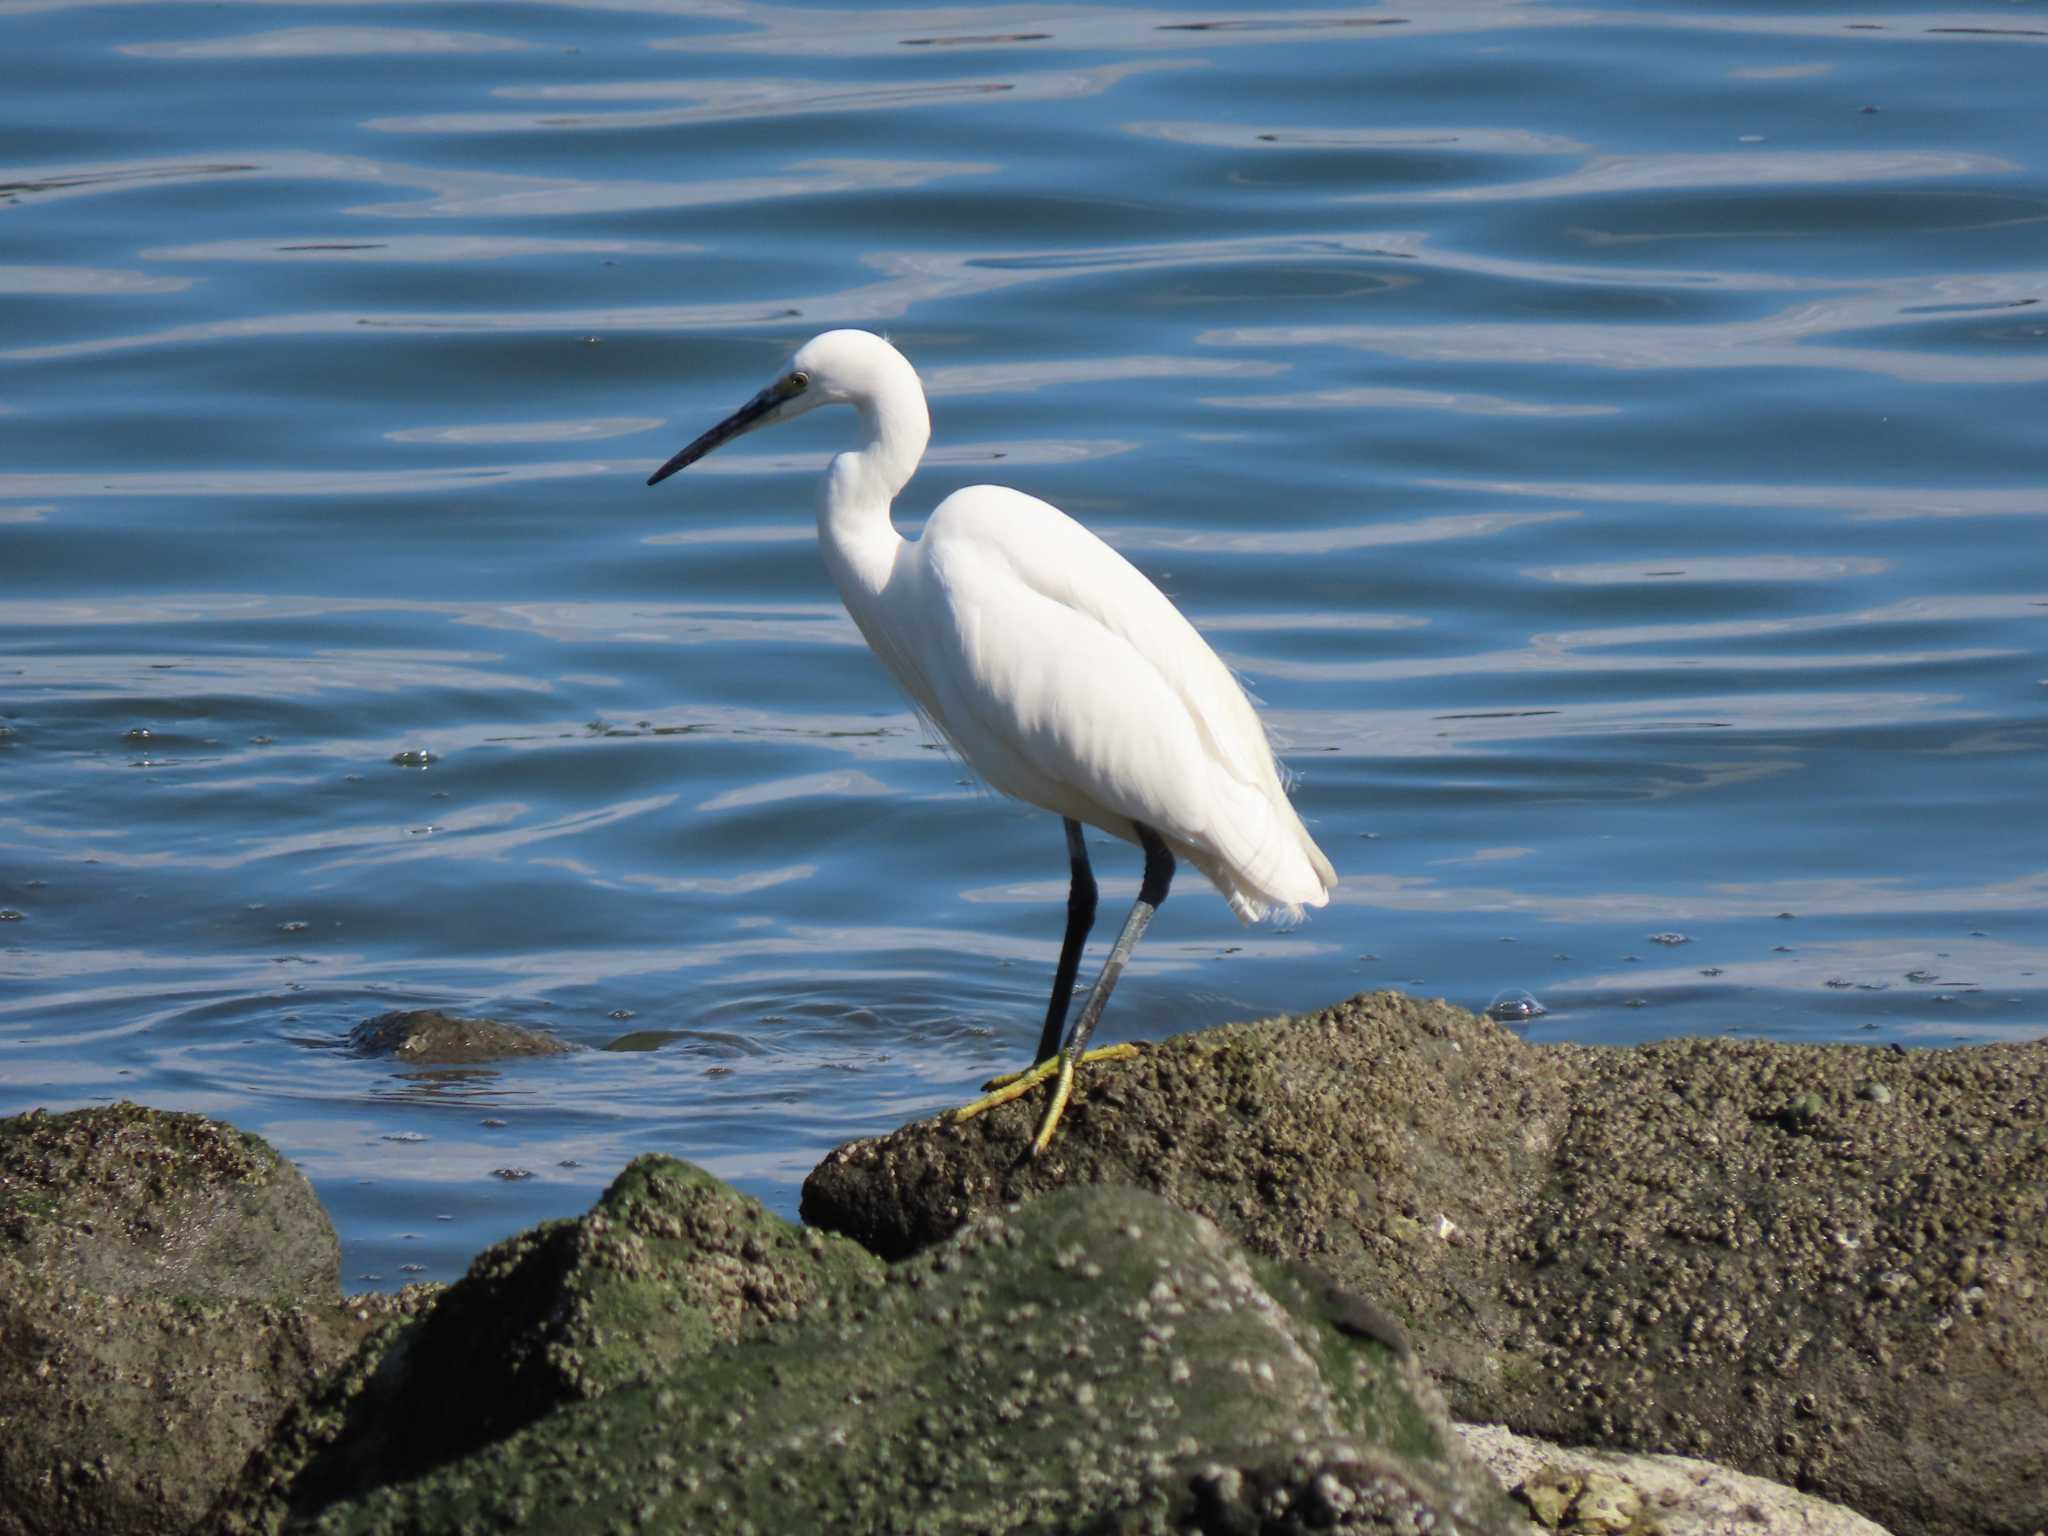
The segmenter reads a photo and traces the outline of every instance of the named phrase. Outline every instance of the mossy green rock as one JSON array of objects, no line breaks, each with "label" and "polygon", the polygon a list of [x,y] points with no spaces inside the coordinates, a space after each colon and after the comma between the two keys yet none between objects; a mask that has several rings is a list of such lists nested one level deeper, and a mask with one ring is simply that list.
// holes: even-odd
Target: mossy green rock
[{"label": "mossy green rock", "polygon": [[822,1288],[879,1273],[881,1264],[850,1240],[790,1225],[703,1170],[673,1158],[647,1154],[631,1162],[584,1217],[544,1224],[489,1248],[422,1321],[410,1346],[416,1445],[445,1438],[451,1449],[467,1449],[471,1430],[457,1424],[476,1417],[480,1398],[490,1404],[472,1432],[490,1438],[555,1408],[652,1376],[764,1324],[792,1319]]},{"label": "mossy green rock", "polygon": [[281,1432],[216,1516],[222,1531],[275,1529],[289,1509],[314,1511],[344,1492],[405,1479],[462,1456],[555,1410],[655,1376],[765,1324],[792,1319],[819,1291],[877,1277],[881,1264],[848,1240],[792,1226],[699,1169],[670,1158],[643,1155],[620,1174],[594,1208],[582,1218],[547,1223],[488,1248],[420,1320],[379,1337]]},{"label": "mossy green rock", "polygon": [[1133,1189],[1092,1187],[983,1217],[947,1244],[891,1269],[882,1283],[856,1277],[817,1297],[799,1319],[542,1418],[523,1431],[424,1477],[336,1504],[305,1527],[333,1536],[522,1529],[567,1533],[629,1530],[840,1533],[1394,1531],[1501,1534],[1513,1529],[1504,1496],[1455,1444],[1433,1391],[1404,1352],[1366,1336],[1311,1283],[1254,1263],[1211,1224]]},{"label": "mossy green rock", "polygon": [[1262,1256],[1307,1258],[1400,1316],[1458,1416],[1564,1442],[1697,1455],[1829,1497],[1901,1533],[2031,1533],[2048,1527],[2048,1041],[1933,1052],[1684,1039],[1625,1049],[1528,1045],[1492,1022],[1444,1005],[1381,993],[1305,1017],[1231,1026],[1167,1040],[1130,1063],[1089,1070],[1047,1157],[1020,1160],[1043,1104],[1036,1095],[962,1125],[928,1122],[833,1152],[805,1184],[804,1216],[890,1255],[911,1251],[1002,1204],[1080,1182],[1137,1183],[1214,1220]]},{"label": "mossy green rock", "polygon": [[63,1114],[31,1113],[0,1122],[0,1536],[179,1532],[190,1529],[288,1408],[351,1350],[364,1328],[338,1295],[336,1237],[305,1178],[260,1141],[208,1120],[121,1104]]}]

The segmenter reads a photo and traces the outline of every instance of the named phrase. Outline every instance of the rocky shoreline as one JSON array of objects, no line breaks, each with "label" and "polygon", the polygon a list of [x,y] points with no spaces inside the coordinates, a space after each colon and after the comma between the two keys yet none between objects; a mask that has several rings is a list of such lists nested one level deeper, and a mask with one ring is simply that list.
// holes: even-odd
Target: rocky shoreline
[{"label": "rocky shoreline", "polygon": [[[1485,1018],[1387,993],[1311,1015],[1196,1031],[1089,1074],[1047,1159],[1018,1162],[1035,1109],[1028,1100],[959,1127],[925,1121],[833,1152],[810,1177],[798,1228],[681,1161],[638,1158],[583,1218],[546,1223],[488,1249],[456,1285],[344,1299],[333,1230],[303,1176],[260,1141],[215,1122],[128,1105],[0,1121],[0,1533],[606,1531],[1346,1531],[1813,1532],[2042,1536],[2048,1512],[2048,1042],[1921,1052],[1684,1040],[1630,1048],[1531,1046]],[[512,1036],[449,1019],[450,1037],[492,1050]]]}]

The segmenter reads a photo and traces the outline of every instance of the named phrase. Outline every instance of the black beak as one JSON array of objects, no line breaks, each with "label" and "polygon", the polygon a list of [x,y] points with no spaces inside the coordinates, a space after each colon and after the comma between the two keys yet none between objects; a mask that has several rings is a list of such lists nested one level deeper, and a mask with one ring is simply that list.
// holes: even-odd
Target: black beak
[{"label": "black beak", "polygon": [[649,477],[647,484],[653,486],[700,459],[725,442],[750,430],[779,405],[803,391],[810,380],[800,373],[792,373],[763,389],[737,411],[701,435],[671,458]]}]

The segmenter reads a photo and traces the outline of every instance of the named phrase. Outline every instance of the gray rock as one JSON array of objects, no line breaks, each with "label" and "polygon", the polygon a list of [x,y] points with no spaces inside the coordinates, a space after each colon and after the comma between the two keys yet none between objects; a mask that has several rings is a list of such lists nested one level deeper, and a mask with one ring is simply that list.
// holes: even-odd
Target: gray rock
[{"label": "gray rock", "polygon": [[404,1064],[453,1065],[517,1057],[562,1054],[571,1048],[551,1034],[524,1026],[490,1019],[453,1016],[437,1010],[409,1010],[389,1012],[358,1024],[350,1033],[350,1048],[361,1056],[387,1056]]},{"label": "gray rock", "polygon": [[190,1529],[281,1416],[354,1346],[369,1320],[367,1307],[344,1305],[338,1290],[336,1237],[304,1177],[261,1142],[214,1122],[122,1104],[58,1115],[35,1112],[0,1122],[0,1536],[143,1536]]},{"label": "gray rock", "polygon": [[455,1533],[479,1529],[878,1533],[1419,1531],[1510,1536],[1514,1516],[1497,1487],[1460,1449],[1412,1356],[1360,1332],[1358,1314],[1330,1307],[1328,1287],[1252,1261],[1212,1225],[1133,1189],[1080,1189],[980,1219],[949,1243],[872,1279],[852,1278],[814,1300],[801,1319],[542,1417],[523,1431],[423,1477],[335,1504],[306,1527],[325,1533]]},{"label": "gray rock", "polygon": [[113,1295],[168,1288],[208,1297],[338,1302],[339,1245],[331,1224],[304,1176],[263,1142],[219,1122],[124,1103],[58,1115],[35,1111],[0,1122],[0,1252],[31,1267],[64,1273],[83,1286]]},{"label": "gray rock", "polygon": [[1034,1095],[961,1126],[929,1121],[833,1152],[806,1181],[804,1216],[889,1255],[910,1252],[1003,1203],[1078,1183],[1136,1183],[1211,1218],[1261,1256],[1307,1258],[1397,1315],[1459,1415],[1564,1442],[1709,1456],[1758,1476],[1808,1489],[1907,1533],[2035,1532],[2048,1519],[2048,1042],[1900,1054],[1863,1049],[1684,1039],[1625,1049],[1528,1045],[1494,1023],[1446,1006],[1381,993],[1316,1014],[1176,1036],[1125,1064],[1090,1070],[1047,1157],[1020,1161],[1043,1103]]},{"label": "gray rock", "polygon": [[1640,1455],[1570,1448],[1515,1434],[1500,1426],[1456,1424],[1459,1440],[1531,1513],[1529,1536],[1587,1527],[1585,1518],[1591,1511],[1584,1491],[1605,1482],[1631,1491],[1633,1518],[1618,1529],[1655,1529],[1667,1536],[1889,1536],[1884,1528],[1844,1507],[1701,1460],[1673,1455]]}]

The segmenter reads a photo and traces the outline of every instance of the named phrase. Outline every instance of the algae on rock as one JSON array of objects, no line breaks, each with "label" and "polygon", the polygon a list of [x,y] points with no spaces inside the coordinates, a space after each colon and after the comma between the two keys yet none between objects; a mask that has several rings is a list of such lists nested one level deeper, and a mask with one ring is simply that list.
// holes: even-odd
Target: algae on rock
[{"label": "algae on rock", "polygon": [[411,1478],[513,1432],[555,1409],[644,1381],[768,1323],[789,1320],[822,1291],[867,1280],[881,1265],[850,1241],[793,1227],[701,1170],[675,1159],[649,1155],[630,1164],[584,1217],[544,1223],[493,1246],[416,1321],[382,1334],[279,1434],[215,1515],[223,1531],[271,1531],[289,1510],[314,1511],[346,1492]]},{"label": "algae on rock", "polygon": [[324,1533],[457,1533],[500,1522],[564,1533],[620,1529],[868,1532],[1433,1530],[1499,1536],[1513,1528],[1504,1496],[1456,1445],[1435,1394],[1409,1357],[1332,1317],[1311,1286],[1269,1269],[1268,1288],[1244,1253],[1208,1223],[1136,1190],[1093,1187],[983,1217],[946,1245],[890,1269],[881,1285],[856,1277],[817,1299],[799,1319],[550,1415],[456,1464],[333,1506],[307,1526]]}]

